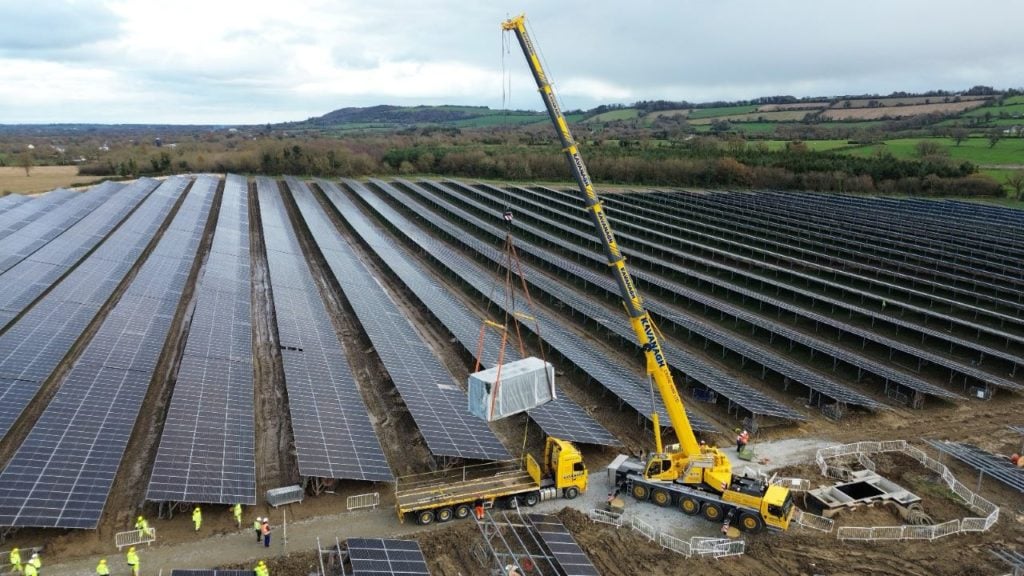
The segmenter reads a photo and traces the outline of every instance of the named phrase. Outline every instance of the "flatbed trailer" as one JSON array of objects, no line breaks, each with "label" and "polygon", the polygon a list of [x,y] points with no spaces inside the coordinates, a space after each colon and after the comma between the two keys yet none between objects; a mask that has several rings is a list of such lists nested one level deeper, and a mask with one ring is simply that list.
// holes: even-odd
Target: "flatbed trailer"
[{"label": "flatbed trailer", "polygon": [[497,505],[513,508],[520,505],[533,506],[539,502],[557,497],[557,491],[553,481],[542,477],[540,467],[532,456],[527,455],[524,464],[514,460],[495,462],[402,477],[397,478],[395,488],[396,510],[401,522],[408,516],[421,525],[465,518],[472,514],[475,503],[482,502],[487,509]]}]

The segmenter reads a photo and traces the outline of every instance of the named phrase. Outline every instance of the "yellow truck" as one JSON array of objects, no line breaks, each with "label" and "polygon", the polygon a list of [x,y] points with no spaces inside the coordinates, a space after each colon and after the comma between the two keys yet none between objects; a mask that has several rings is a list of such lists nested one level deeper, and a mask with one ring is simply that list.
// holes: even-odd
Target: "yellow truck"
[{"label": "yellow truck", "polygon": [[588,472],[577,448],[568,441],[550,437],[545,442],[543,465],[538,463],[532,455],[527,454],[522,462],[514,460],[475,465],[401,477],[396,480],[395,490],[396,510],[400,521],[410,518],[421,525],[467,518],[473,513],[474,506],[515,508],[521,505],[534,506],[539,502],[562,497],[571,500],[587,490]]}]

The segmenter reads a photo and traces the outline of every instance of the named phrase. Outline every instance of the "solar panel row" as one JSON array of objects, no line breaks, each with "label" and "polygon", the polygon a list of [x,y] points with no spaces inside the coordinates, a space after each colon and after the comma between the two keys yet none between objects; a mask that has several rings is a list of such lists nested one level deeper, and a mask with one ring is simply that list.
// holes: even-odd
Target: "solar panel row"
[{"label": "solar panel row", "polygon": [[260,177],[257,181],[261,219],[277,325],[279,343],[281,347],[289,407],[300,474],[307,477],[342,478],[376,481],[389,481],[393,479],[352,373],[288,218],[276,181]]},{"label": "solar panel row", "polygon": [[0,525],[91,529],[98,523],[167,338],[189,274],[195,261],[217,183],[213,177],[198,177],[154,249],[115,306],[111,310],[20,447],[0,476]]},{"label": "solar panel row", "polygon": [[[643,255],[624,249],[624,253],[634,254],[637,260],[651,262],[660,268],[734,291],[762,302],[777,304],[786,309],[828,324],[847,329],[859,336],[878,342],[895,350],[901,350],[924,360],[935,363],[980,380],[1015,390],[1018,385],[1004,378],[901,342],[879,336],[870,331],[853,328],[831,318],[777,301],[713,276],[701,274],[690,267],[683,268],[672,262],[649,255]],[[885,379],[933,396],[954,399],[960,397],[942,388],[931,385],[915,376],[861,356],[844,353],[838,348],[822,342],[800,336],[798,332],[786,329],[782,324],[774,323],[771,330],[813,348],[833,355],[860,368],[880,375]],[[703,304],[712,305],[714,301],[699,296],[694,292],[639,269],[634,269],[634,276],[661,289],[698,300]],[[809,297],[822,300],[836,306],[871,313],[866,310],[839,300],[833,299],[761,276],[755,276],[761,281],[780,286]],[[586,259],[599,260],[591,251],[583,251],[558,239],[551,239],[556,243]],[[726,267],[711,261],[692,256],[692,260],[722,268]],[[956,337],[925,328],[921,328],[948,340]],[[738,274],[752,275],[744,270],[728,267],[729,271]],[[552,237],[531,227],[524,227],[534,233],[548,238]],[[907,322],[892,318],[892,322],[902,325],[913,326]],[[1007,357],[1007,353],[993,350],[996,356]],[[658,299],[651,299],[652,309],[658,306]],[[957,340],[963,345],[978,347],[970,342]]]},{"label": "solar panel row", "polygon": [[26,407],[131,269],[171,210],[187,184],[187,180],[174,178],[167,181],[148,197],[139,207],[100,247],[81,263],[0,337],[0,377],[8,379],[0,386],[0,438],[4,437]]},{"label": "solar panel row", "polygon": [[[600,384],[649,420],[652,414],[650,383],[636,370],[631,370],[611,360],[583,338],[537,309],[534,313],[545,328],[541,336],[546,343]],[[353,187],[357,194],[380,215],[382,220],[392,223],[396,232],[409,238],[459,278],[473,285],[480,294],[487,296],[493,283],[489,272],[483,271],[459,252],[451,249],[365,190]],[[453,227],[448,222],[433,213],[427,205],[384,182],[371,180],[380,191],[402,205],[416,208],[417,214],[435,226],[436,230],[451,232]],[[494,248],[465,234],[456,234],[450,237],[455,241],[482,254],[490,254],[494,262],[502,258]],[[716,428],[687,410],[693,429],[704,431],[716,431]],[[655,394],[654,402],[661,423],[666,426],[669,421],[660,399]],[[502,306],[503,302],[491,300],[493,305]]]},{"label": "solar panel row", "polygon": [[[0,239],[5,238],[14,232],[24,227],[37,218],[74,197],[82,195],[63,189],[58,189],[20,204],[11,209],[0,214]],[[101,188],[106,184],[101,184],[97,188]],[[119,187],[116,183],[112,186]]]},{"label": "solar panel row", "polygon": [[4,196],[0,197],[0,214],[21,204],[30,200],[29,197],[19,194],[9,194]]},{"label": "solar panel row", "polygon": [[[337,209],[338,213],[371,248],[385,265],[419,298],[472,355],[482,353],[481,365],[487,368],[497,364],[502,340],[496,330],[484,331],[485,340],[481,351],[479,345],[481,319],[456,297],[437,283],[417,265],[407,253],[374,228],[355,206],[333,183],[320,181],[319,186]],[[560,392],[555,400],[527,413],[548,435],[576,442],[606,445],[618,445],[618,441],[577,404]],[[521,358],[517,346],[510,344],[506,347],[504,359],[507,363]],[[363,188],[359,182],[349,181],[348,186]],[[472,281],[481,283],[487,281],[481,276]]]},{"label": "solar panel row", "polygon": [[[719,368],[700,359],[669,343],[662,343],[670,365],[680,372],[696,380],[727,398],[733,403],[754,414],[777,417],[792,420],[805,420],[802,415],[749,386],[740,382]],[[621,313],[614,312],[582,296],[574,290],[544,277],[536,277],[530,279],[539,285],[546,282],[551,286],[549,294],[581,311],[584,315],[613,332],[625,341],[635,343],[635,335]],[[430,197],[448,212],[472,224],[475,228],[486,231],[496,238],[503,234],[498,228],[489,224],[448,202],[441,197],[427,193],[423,198]],[[466,204],[493,216],[494,211],[465,198],[461,199]],[[450,197],[457,197],[448,187],[426,183],[433,189]],[[544,252],[528,243],[522,243],[521,251]],[[566,244],[561,240],[549,235],[544,235],[548,241],[555,244]],[[518,219],[511,225],[521,230],[528,228]],[[550,260],[566,264],[565,259],[552,257]],[[500,210],[495,217],[500,218]]]},{"label": "solar panel row", "polygon": [[559,519],[555,515],[539,514],[529,514],[527,517],[530,523],[540,536],[544,543],[556,560],[566,576],[599,576],[599,573],[575,540]]},{"label": "solar panel row", "polygon": [[[6,240],[12,240],[17,237],[29,243],[45,238],[53,238],[32,253],[28,253],[0,276],[0,327],[4,326],[24,310],[95,247],[139,205],[160,183],[152,180],[141,180],[120,190],[120,186],[109,187],[83,195],[63,205]],[[52,237],[54,229],[63,232],[58,236]],[[21,247],[29,246],[22,242]]]},{"label": "solar panel row", "polygon": [[372,343],[387,372],[413,417],[432,454],[438,456],[500,460],[510,458],[507,451],[484,421],[474,417],[466,410],[467,398],[447,370],[367,268],[351,250],[323,211],[305,183],[290,177],[287,182],[301,214],[334,276]]},{"label": "solar panel row", "polygon": [[245,177],[227,175],[216,228],[202,277],[196,287],[196,304],[147,493],[147,500],[228,504],[240,503],[254,505],[256,501],[253,406],[253,384],[248,201],[248,187]]},{"label": "solar panel row", "polygon": [[353,576],[430,576],[422,551],[417,542],[410,540],[350,538],[346,542]]}]

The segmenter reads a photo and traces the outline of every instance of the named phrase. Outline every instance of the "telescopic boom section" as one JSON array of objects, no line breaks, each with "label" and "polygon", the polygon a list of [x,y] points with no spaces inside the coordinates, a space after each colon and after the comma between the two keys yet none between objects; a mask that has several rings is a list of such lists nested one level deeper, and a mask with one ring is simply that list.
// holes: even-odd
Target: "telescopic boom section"
[{"label": "telescopic boom section", "polygon": [[[667,413],[678,437],[683,452],[688,456],[699,455],[700,450],[689,422],[666,360],[653,322],[626,266],[601,201],[595,191],[577,144],[559,107],[552,87],[543,69],[537,52],[526,30],[525,14],[505,21],[502,25],[503,30],[514,32],[523,51],[551,119],[557,131],[569,165],[604,248],[609,265],[615,269],[617,282],[633,329],[645,353],[648,371],[656,384],[665,404]],[[654,415],[657,442],[656,451],[662,452],[660,436],[657,432],[657,414],[655,410]]]}]

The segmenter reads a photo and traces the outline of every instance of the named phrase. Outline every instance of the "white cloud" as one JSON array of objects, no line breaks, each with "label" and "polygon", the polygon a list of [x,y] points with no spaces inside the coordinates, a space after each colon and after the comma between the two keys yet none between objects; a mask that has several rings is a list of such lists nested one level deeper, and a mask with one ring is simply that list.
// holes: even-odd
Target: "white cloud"
[{"label": "white cloud", "polygon": [[[817,95],[940,88],[957,89],[980,83],[1004,87],[1024,79],[1024,37],[1016,29],[1024,18],[1024,4],[975,0],[971,13],[999,13],[1000,18],[963,18],[962,3],[949,0],[864,1],[856,6],[800,0],[773,3],[733,0],[715,2],[636,0],[631,2],[523,0],[519,2],[300,0],[106,0],[40,0],[0,6],[0,122],[271,122],[316,116],[340,107],[393,103],[502,104],[500,19],[525,8],[566,109],[642,99],[740,99],[772,94]],[[513,75],[511,108],[541,107],[516,44],[503,60]]]}]

